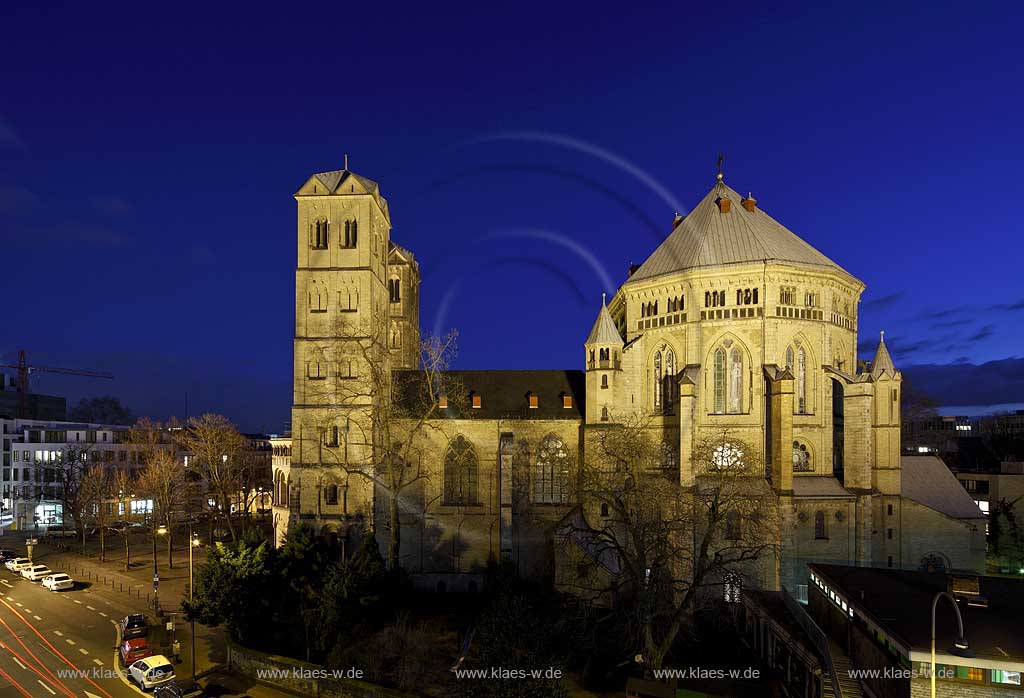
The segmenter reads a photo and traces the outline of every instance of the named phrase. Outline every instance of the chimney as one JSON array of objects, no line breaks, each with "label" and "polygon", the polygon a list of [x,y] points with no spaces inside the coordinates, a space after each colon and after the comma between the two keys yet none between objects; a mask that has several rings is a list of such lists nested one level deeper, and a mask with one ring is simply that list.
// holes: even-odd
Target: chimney
[{"label": "chimney", "polygon": [[753,198],[748,191],[748,195],[741,202],[742,206],[749,212],[753,212],[756,208],[757,200]]},{"label": "chimney", "polygon": [[728,213],[730,209],[731,203],[729,199],[721,197],[716,198],[716,203],[722,213]]},{"label": "chimney", "polygon": [[672,226],[672,231],[684,220],[685,216],[676,212],[674,215]]}]

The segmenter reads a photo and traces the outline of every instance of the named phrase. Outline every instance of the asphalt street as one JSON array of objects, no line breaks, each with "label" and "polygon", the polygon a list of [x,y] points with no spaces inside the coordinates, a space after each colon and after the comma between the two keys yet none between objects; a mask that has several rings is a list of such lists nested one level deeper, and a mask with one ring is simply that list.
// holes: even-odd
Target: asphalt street
[{"label": "asphalt street", "polygon": [[145,611],[122,600],[80,584],[73,590],[53,592],[4,568],[0,568],[0,698],[49,698],[56,695],[65,698],[123,698],[145,695],[127,681],[123,670],[116,658],[117,620],[130,612]]}]

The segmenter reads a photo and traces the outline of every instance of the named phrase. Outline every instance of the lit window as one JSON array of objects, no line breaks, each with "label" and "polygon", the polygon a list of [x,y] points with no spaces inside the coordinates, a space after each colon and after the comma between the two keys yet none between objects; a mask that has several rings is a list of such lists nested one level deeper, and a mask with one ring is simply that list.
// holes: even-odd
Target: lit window
[{"label": "lit window", "polygon": [[477,393],[473,393],[471,396],[471,405],[473,409],[480,409],[482,405],[481,395]]},{"label": "lit window", "polygon": [[572,395],[563,395],[562,398],[563,408],[568,409],[572,408]]},{"label": "lit window", "polygon": [[442,409],[447,409],[448,405],[447,395],[441,395],[438,399],[438,407]]},{"label": "lit window", "polygon": [[539,399],[537,395],[531,393],[528,396],[528,404],[530,409],[537,409],[539,406]]}]

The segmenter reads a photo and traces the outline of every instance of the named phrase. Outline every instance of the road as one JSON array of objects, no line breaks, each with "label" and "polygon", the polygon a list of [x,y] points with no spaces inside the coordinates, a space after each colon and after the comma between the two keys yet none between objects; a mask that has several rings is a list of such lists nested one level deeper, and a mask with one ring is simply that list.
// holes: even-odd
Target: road
[{"label": "road", "polygon": [[118,600],[79,585],[76,589],[54,593],[4,568],[0,568],[0,698],[135,698],[142,692],[127,682],[115,654],[117,638],[116,621],[127,613],[138,610]]}]

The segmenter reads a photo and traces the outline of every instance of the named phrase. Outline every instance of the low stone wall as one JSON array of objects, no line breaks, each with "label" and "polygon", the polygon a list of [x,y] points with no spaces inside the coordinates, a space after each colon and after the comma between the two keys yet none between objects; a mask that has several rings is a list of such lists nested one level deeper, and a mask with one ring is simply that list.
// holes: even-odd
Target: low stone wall
[{"label": "low stone wall", "polygon": [[298,695],[319,698],[415,698],[413,694],[406,693],[351,678],[344,678],[344,670],[333,672],[320,665],[303,662],[292,658],[268,654],[228,642],[228,667],[233,670],[261,684],[281,689]]}]

